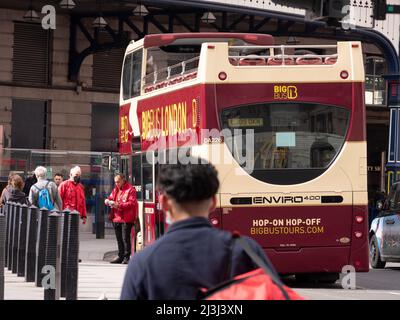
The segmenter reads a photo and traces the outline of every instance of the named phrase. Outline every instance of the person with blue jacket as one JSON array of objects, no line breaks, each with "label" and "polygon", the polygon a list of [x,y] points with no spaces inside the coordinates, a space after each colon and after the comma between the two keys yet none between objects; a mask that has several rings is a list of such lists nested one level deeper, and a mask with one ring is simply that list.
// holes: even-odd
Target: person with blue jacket
[{"label": "person with blue jacket", "polygon": [[[189,164],[168,164],[160,166],[157,187],[160,194],[159,199],[162,208],[166,215],[166,222],[170,224],[166,233],[151,245],[135,255],[130,259],[124,280],[121,295],[121,300],[192,300],[197,299],[201,288],[209,289],[237,275],[253,270],[257,268],[248,255],[237,245],[233,245],[232,235],[228,232],[222,231],[213,227],[208,220],[208,215],[216,208],[217,202],[216,194],[219,188],[219,181],[214,166],[196,158],[190,157]],[[253,240],[244,236],[253,250],[268,264],[261,247]]]}]

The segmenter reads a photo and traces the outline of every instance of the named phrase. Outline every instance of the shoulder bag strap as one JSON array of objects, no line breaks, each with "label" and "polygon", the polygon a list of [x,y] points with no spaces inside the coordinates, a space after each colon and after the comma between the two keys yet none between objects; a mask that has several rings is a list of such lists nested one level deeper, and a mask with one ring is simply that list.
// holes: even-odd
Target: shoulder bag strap
[{"label": "shoulder bag strap", "polygon": [[246,240],[242,238],[238,235],[233,235],[234,240],[246,253],[253,261],[256,265],[260,267],[264,272],[270,276],[273,281],[279,288],[286,299],[286,300],[290,300],[290,299],[286,291],[283,287],[284,285],[279,278],[279,276],[272,270],[270,268],[251,248],[249,244]]}]

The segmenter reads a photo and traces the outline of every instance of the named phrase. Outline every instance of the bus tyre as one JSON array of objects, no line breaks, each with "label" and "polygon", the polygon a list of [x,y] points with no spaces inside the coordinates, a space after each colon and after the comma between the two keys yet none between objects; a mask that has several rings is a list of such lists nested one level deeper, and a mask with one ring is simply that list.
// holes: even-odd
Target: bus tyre
[{"label": "bus tyre", "polygon": [[326,273],[328,274],[321,275],[319,279],[320,284],[321,283],[330,284],[334,284],[340,277],[339,273]]},{"label": "bus tyre", "polygon": [[370,240],[369,246],[370,252],[370,263],[373,269],[381,269],[385,267],[386,263],[386,262],[381,260],[381,258],[379,250],[378,243],[377,239],[375,235],[373,235]]}]

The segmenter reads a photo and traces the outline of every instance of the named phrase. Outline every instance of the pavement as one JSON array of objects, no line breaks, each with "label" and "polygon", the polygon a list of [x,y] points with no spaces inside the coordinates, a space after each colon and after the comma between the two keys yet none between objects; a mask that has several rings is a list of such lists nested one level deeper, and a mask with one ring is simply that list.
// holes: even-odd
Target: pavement
[{"label": "pavement", "polygon": [[[117,244],[113,230],[107,229],[106,230],[104,239],[96,239],[96,235],[89,232],[80,232],[80,238],[79,257],[82,261],[79,263],[78,284],[78,300],[98,300],[102,299],[115,300],[119,300],[122,285],[127,265],[115,264],[108,263],[116,254]],[[24,277],[18,277],[5,268],[5,300],[44,300],[44,292],[43,288],[36,287],[33,283],[26,283]]]},{"label": "pavement", "polygon": [[106,229],[104,239],[96,239],[96,235],[89,232],[80,232],[80,237],[79,258],[83,261],[103,261],[104,259],[111,260],[110,258],[117,255],[117,243],[114,231],[110,229]]}]

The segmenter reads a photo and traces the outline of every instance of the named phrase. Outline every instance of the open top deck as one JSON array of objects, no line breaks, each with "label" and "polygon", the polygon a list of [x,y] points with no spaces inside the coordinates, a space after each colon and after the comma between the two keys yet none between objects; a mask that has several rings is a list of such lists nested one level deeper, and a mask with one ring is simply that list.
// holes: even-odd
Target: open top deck
[{"label": "open top deck", "polygon": [[243,83],[244,79],[248,83],[311,82],[330,82],[349,81],[360,82],[364,81],[364,70],[361,57],[361,42],[339,42],[335,45],[231,45],[228,40],[221,42],[211,42],[191,44],[185,38],[185,43],[179,45],[152,47],[146,50],[146,66],[143,73],[142,88],[144,94],[173,86],[183,85],[187,82],[196,81],[203,83]]}]

